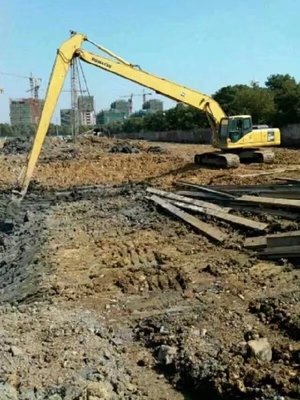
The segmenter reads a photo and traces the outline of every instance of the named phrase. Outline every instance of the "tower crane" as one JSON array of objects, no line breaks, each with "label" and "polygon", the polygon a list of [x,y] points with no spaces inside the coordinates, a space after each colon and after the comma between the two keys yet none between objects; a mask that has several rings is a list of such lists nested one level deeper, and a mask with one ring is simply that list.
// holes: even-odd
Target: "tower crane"
[{"label": "tower crane", "polygon": [[129,98],[130,107],[129,108],[129,114],[131,115],[133,111],[133,97],[139,96],[143,96],[143,104],[145,104],[146,100],[146,96],[148,95],[152,95],[152,93],[145,93],[145,91],[144,89],[142,94],[132,94],[125,96],[121,96],[121,98]]},{"label": "tower crane", "polygon": [[0,72],[1,75],[4,75],[17,77],[22,78],[29,79],[30,87],[30,89],[26,92],[31,92],[31,97],[35,99],[38,99],[39,97],[39,87],[40,89],[42,79],[40,78],[34,77],[31,73],[30,76],[26,76],[17,74],[2,72]]},{"label": "tower crane", "polygon": [[[77,89],[76,92],[82,93],[86,93],[88,91],[86,90]],[[66,92],[70,93],[73,91],[69,89],[65,89],[67,90],[63,90],[60,92]],[[42,90],[43,92],[43,89]]]}]

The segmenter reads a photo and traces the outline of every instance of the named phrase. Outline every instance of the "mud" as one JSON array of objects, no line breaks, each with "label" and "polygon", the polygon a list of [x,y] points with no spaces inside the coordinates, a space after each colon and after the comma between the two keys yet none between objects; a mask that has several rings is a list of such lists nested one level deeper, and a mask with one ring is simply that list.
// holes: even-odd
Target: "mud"
[{"label": "mud", "polygon": [[11,154],[22,154],[26,153],[30,150],[32,143],[32,139],[28,138],[11,138],[4,142],[3,146],[0,151],[1,153],[6,155]]},{"label": "mud", "polygon": [[130,154],[135,153],[139,153],[139,150],[134,146],[133,146],[122,144],[120,146],[120,144],[112,147],[109,151],[111,153],[125,153]]},{"label": "mud", "polygon": [[[299,324],[299,271],[297,266],[285,263],[260,262],[249,252],[242,251],[240,245],[247,231],[210,219],[210,223],[217,224],[229,237],[224,247],[215,244],[145,200],[145,190],[149,183],[170,188],[174,180],[181,179],[206,183],[213,181],[229,183],[233,180],[246,183],[235,175],[264,170],[262,166],[242,166],[235,171],[202,171],[189,164],[196,147],[157,144],[167,152],[150,153],[146,142],[134,143],[140,154],[112,154],[108,151],[120,142],[102,138],[92,138],[62,145],[77,150],[77,156],[63,161],[56,158],[61,150],[55,141],[45,147],[28,193],[13,217],[7,214],[5,206],[23,159],[14,154],[5,155],[1,163],[0,226],[0,398],[29,400],[46,399],[197,399],[201,397],[215,399],[297,399],[300,395],[299,369],[300,363]],[[272,361],[258,359],[249,354],[248,341],[266,338],[272,349]],[[271,182],[271,176],[247,179]],[[278,229],[287,221],[274,219]],[[288,153],[284,149],[285,159],[289,163]],[[257,215],[257,220],[263,220],[264,216]]]}]

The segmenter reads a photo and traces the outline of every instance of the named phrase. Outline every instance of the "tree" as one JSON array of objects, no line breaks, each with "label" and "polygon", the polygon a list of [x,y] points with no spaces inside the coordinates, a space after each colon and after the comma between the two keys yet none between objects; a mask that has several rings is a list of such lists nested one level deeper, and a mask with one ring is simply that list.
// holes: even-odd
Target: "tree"
[{"label": "tree", "polygon": [[193,130],[208,126],[208,121],[205,113],[200,111],[193,107],[183,106],[180,104],[174,108],[168,109],[165,113],[167,124],[169,130]]},{"label": "tree", "polygon": [[294,78],[288,74],[273,74],[267,78],[266,85],[272,92],[274,95],[274,100],[276,111],[274,118],[274,124],[280,127],[289,124],[296,123],[300,123],[300,86]]},{"label": "tree", "polygon": [[123,124],[123,132],[130,133],[143,131],[143,119],[141,118],[130,118],[126,120],[125,120]]},{"label": "tree", "polygon": [[236,115],[240,113],[240,109],[239,104],[236,103],[236,98],[239,91],[245,88],[247,88],[247,85],[236,85],[232,86],[227,86],[223,87],[216,92],[212,97],[220,104],[226,115]]},{"label": "tree", "polygon": [[157,112],[155,113],[146,115],[143,120],[143,127],[145,131],[165,131],[170,130],[166,117],[164,112]]},{"label": "tree", "polygon": [[274,92],[277,92],[283,90],[288,90],[293,88],[298,85],[295,79],[295,78],[288,74],[271,74],[267,79],[265,84],[267,88],[268,88]]},{"label": "tree", "polygon": [[275,112],[274,94],[266,88],[258,87],[249,87],[248,86],[238,90],[234,103],[240,114],[248,114],[252,116],[252,120],[254,124],[260,124],[264,123],[271,124],[274,118]]},{"label": "tree", "polygon": [[247,85],[243,85],[227,86],[220,89],[213,97],[219,103],[226,114],[230,116],[231,115],[247,114],[252,115],[253,123],[257,124],[262,123],[271,123],[274,117],[275,111],[274,95],[272,91],[267,88],[259,87],[257,83],[251,87]]},{"label": "tree", "polygon": [[0,136],[3,137],[8,137],[13,136],[13,128],[8,124],[0,124]]}]

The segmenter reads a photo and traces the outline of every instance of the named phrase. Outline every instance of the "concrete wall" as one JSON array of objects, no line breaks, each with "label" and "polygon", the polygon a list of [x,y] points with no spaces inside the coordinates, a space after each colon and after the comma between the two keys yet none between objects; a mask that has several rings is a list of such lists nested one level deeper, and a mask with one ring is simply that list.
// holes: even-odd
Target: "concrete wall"
[{"label": "concrete wall", "polygon": [[[127,139],[133,139],[155,141],[167,142],[184,143],[207,144],[212,143],[212,134],[210,129],[201,129],[196,131],[177,131],[159,132],[155,132],[125,133],[120,133],[115,136],[116,138]],[[300,124],[291,124],[281,129],[281,141],[283,147],[300,147]]]},{"label": "concrete wall", "polygon": [[179,131],[157,132],[150,132],[128,133],[119,133],[115,135],[116,138],[125,139],[133,139],[153,141],[167,142],[184,143],[191,143],[210,144],[212,141],[212,134],[210,129],[202,129],[195,131]]},{"label": "concrete wall", "polygon": [[300,124],[291,124],[283,128],[281,128],[281,140],[282,146],[287,147],[300,147]]}]

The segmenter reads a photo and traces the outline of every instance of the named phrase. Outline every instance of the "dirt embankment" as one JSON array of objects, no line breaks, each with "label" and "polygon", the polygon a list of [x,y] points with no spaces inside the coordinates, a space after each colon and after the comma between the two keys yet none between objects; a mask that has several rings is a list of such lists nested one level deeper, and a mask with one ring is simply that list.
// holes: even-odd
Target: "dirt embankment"
[{"label": "dirt embankment", "polygon": [[[29,400],[46,399],[196,399],[202,396],[213,399],[295,399],[300,397],[299,367],[300,363],[299,324],[299,274],[296,266],[286,262],[276,263],[259,261],[249,252],[242,251],[239,245],[247,232],[234,230],[229,224],[218,223],[212,219],[230,238],[222,248],[155,207],[145,199],[145,189],[149,183],[168,188],[178,178],[201,183],[228,183],[271,182],[271,175],[245,178],[239,176],[270,170],[271,166],[242,166],[234,171],[201,170],[190,164],[198,146],[158,144],[162,151],[149,152],[149,143],[126,142],[125,146],[135,146],[137,153],[110,153],[113,146],[123,147],[121,142],[107,139],[82,139],[79,143],[63,144],[77,150],[76,156],[62,161],[54,155],[62,150],[56,142],[45,147],[30,190],[15,218],[9,218],[3,211],[9,194],[1,194],[0,275],[0,343],[0,398]],[[21,167],[22,154],[2,154],[1,171],[1,188],[10,188]],[[297,164],[294,152],[279,148],[276,168]],[[81,188],[84,184],[101,186]]]}]

